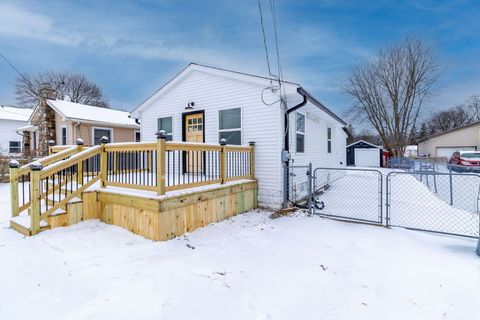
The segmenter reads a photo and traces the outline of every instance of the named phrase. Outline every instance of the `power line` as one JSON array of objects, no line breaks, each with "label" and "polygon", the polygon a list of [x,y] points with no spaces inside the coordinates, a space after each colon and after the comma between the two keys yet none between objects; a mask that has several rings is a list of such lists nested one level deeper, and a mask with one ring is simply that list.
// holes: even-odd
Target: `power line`
[{"label": "power line", "polygon": [[0,54],[0,58],[1,56],[5,62],[21,77],[23,78],[24,76],[8,59],[2,54]]},{"label": "power line", "polygon": [[269,75],[271,78],[272,76],[272,75],[269,58],[265,31],[264,24],[263,15],[260,0],[257,0],[259,9],[261,25],[262,32],[263,36],[263,40],[265,52],[266,59]]}]

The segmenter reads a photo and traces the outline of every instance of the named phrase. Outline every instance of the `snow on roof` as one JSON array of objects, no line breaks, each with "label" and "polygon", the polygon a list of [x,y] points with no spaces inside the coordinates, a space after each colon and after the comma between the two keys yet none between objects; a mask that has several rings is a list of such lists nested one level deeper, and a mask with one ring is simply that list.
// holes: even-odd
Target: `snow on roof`
[{"label": "snow on roof", "polygon": [[10,120],[21,121],[28,121],[29,118],[33,110],[32,109],[24,108],[20,108],[4,106],[0,106],[0,119]]},{"label": "snow on roof", "polygon": [[66,118],[83,121],[99,122],[123,126],[138,126],[134,119],[130,118],[128,112],[112,109],[96,107],[96,106],[87,105],[61,100],[47,100],[48,104],[63,117]]}]

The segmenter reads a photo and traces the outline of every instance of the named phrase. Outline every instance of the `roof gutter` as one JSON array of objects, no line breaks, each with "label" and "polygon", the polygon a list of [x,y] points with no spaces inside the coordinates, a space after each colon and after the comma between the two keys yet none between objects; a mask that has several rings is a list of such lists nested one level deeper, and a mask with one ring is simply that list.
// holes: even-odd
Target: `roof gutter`
[{"label": "roof gutter", "polygon": [[290,113],[291,113],[299,109],[305,105],[306,105],[307,101],[308,101],[307,96],[301,90],[300,92],[301,87],[297,87],[297,92],[303,97],[303,101],[289,109],[286,110],[284,118],[284,125],[286,134],[285,135],[284,146],[284,150],[289,151],[289,117]]}]

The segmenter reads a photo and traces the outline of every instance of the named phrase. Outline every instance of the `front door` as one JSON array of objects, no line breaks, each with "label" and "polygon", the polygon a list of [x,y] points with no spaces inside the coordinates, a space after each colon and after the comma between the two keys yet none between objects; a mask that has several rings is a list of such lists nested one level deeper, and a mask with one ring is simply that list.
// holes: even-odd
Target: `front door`
[{"label": "front door", "polygon": [[[185,115],[185,121],[184,125],[185,135],[185,140],[188,142],[195,142],[202,143],[204,140],[204,113],[195,113],[191,114]],[[203,152],[199,151],[187,151],[186,156],[187,172],[195,173],[199,172],[203,172]]]}]

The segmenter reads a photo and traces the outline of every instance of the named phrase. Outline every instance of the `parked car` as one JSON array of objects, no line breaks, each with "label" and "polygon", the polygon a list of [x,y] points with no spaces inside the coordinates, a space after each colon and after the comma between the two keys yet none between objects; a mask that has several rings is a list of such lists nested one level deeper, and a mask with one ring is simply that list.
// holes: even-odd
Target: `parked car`
[{"label": "parked car", "polygon": [[462,172],[469,171],[480,172],[480,151],[458,151],[453,153],[449,161],[448,169],[453,171]]}]

